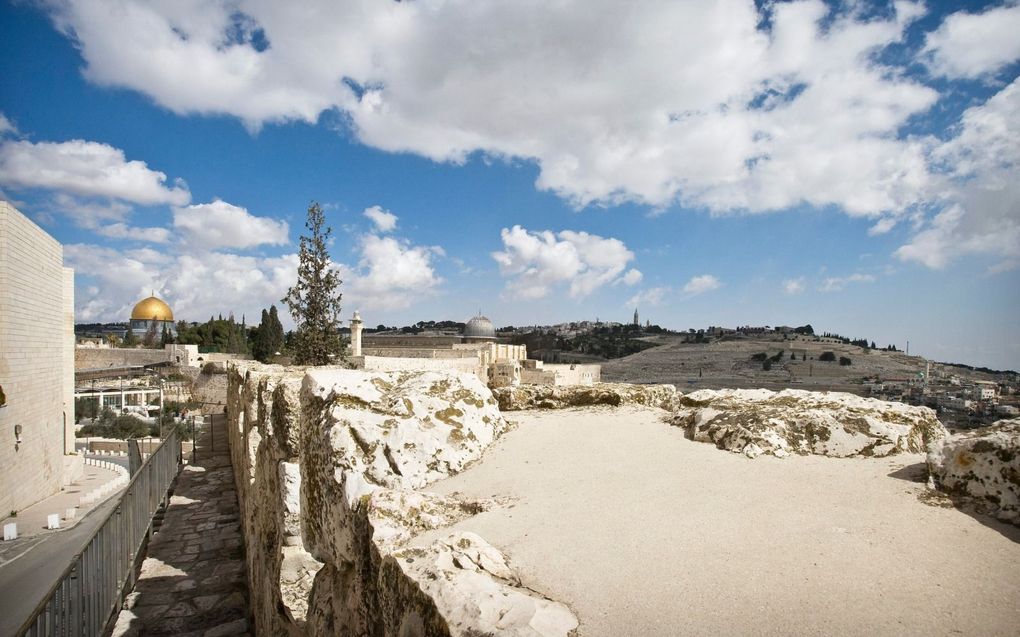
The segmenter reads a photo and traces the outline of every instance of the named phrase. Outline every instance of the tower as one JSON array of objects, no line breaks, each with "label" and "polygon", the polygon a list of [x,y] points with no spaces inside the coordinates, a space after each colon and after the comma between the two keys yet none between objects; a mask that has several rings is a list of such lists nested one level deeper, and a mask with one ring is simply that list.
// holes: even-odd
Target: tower
[{"label": "tower", "polygon": [[638,310],[635,308],[633,319],[633,325],[638,327],[640,326]]},{"label": "tower", "polygon": [[362,334],[363,324],[359,312],[355,311],[350,321],[351,337],[351,355],[356,357],[362,355]]}]

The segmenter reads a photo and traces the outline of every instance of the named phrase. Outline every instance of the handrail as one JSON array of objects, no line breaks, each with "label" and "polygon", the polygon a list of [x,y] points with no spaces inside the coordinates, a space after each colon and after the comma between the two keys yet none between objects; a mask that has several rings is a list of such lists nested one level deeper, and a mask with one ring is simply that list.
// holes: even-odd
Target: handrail
[{"label": "handrail", "polygon": [[68,566],[19,629],[16,635],[30,637],[58,635],[99,637],[120,607],[125,592],[134,579],[137,558],[151,530],[152,521],[158,509],[166,503],[167,494],[182,465],[182,451],[179,433],[176,427],[150,455],[131,478],[115,508],[109,512],[95,532],[71,560]]}]

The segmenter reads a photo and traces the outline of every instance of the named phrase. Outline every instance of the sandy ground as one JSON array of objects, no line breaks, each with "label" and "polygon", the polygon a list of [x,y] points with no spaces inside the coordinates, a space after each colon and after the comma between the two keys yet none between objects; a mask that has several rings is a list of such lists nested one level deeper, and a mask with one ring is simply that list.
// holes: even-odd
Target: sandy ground
[{"label": "sandy ground", "polygon": [[519,424],[466,472],[431,486],[430,490],[476,497],[515,495],[516,504],[465,520],[454,528],[476,532],[509,554],[525,585],[569,605],[580,617],[580,636],[705,634],[838,635],[1020,635],[1020,530],[954,509],[926,505],[917,499],[924,485],[909,479],[919,474],[921,455],[879,459],[841,459],[806,457],[749,459],[684,439],[681,430],[665,425],[656,409],[608,409],[510,413]]}]

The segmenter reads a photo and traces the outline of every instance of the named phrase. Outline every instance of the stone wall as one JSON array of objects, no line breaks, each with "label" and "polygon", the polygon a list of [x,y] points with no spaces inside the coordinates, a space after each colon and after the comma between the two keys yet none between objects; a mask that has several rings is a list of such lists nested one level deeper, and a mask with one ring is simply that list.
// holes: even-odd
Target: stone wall
[{"label": "stone wall", "polygon": [[466,468],[509,426],[500,415],[492,395],[477,376],[444,370],[385,372],[320,368],[306,370],[258,365],[231,368],[228,379],[228,428],[246,542],[253,613],[259,635],[335,634],[396,636],[508,634],[566,635],[578,625],[568,608],[524,588],[503,554],[472,533],[451,534],[423,547],[410,547],[411,540],[425,531],[439,529],[501,503],[490,501],[466,501],[421,490],[430,483]]},{"label": "stone wall", "polygon": [[579,407],[602,406],[641,405],[660,408],[669,411],[675,409],[679,396],[674,385],[638,385],[619,383],[602,383],[595,385],[582,385],[558,386],[549,384],[535,385],[523,385],[493,388],[493,393],[502,411],[515,411],[533,409],[558,409]]},{"label": "stone wall", "polygon": [[[68,365],[73,334],[73,316],[68,318],[73,298],[67,300],[68,288],[73,285],[73,273],[63,268],[62,247],[58,242],[5,201],[0,201],[0,385],[5,396],[6,406],[0,408],[0,516],[21,509],[58,491],[61,486],[64,470],[64,452],[73,452],[73,435],[67,436],[67,426],[73,427],[73,368]],[[16,443],[15,427],[21,427],[21,444]]]},{"label": "stone wall", "polygon": [[487,372],[480,366],[477,358],[405,358],[367,355],[362,357],[356,366],[367,371],[399,371],[448,370],[474,374],[482,378]]},{"label": "stone wall", "polygon": [[[65,266],[62,270],[62,324],[61,347],[62,357],[61,372],[62,380],[63,428],[64,454],[74,454],[75,415],[74,380],[74,349],[75,343],[74,320],[74,270]],[[76,476],[71,473],[81,473],[75,468],[71,469],[69,474],[68,467],[79,467],[77,464],[65,462],[63,485],[69,484]]]},{"label": "stone wall", "polygon": [[74,366],[76,370],[124,366],[139,366],[162,362],[170,361],[170,353],[163,349],[123,348],[106,348],[84,347],[79,346],[74,348]]}]

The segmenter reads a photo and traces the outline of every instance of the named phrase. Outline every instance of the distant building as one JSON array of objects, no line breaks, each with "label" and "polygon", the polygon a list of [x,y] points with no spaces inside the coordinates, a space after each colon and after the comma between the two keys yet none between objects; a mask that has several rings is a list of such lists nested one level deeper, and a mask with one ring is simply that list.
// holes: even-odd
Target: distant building
[{"label": "distant building", "polygon": [[972,395],[975,400],[990,400],[996,398],[998,394],[998,388],[996,383],[988,381],[977,381],[974,386]]},{"label": "distant building", "polygon": [[600,381],[601,365],[543,365],[541,361],[528,360],[526,346],[513,344],[496,336],[495,328],[489,319],[479,314],[468,321],[461,333],[401,334],[362,334],[360,314],[356,312],[351,322],[352,358],[355,366],[366,370],[389,371],[448,369],[473,373],[492,387],[522,384],[591,384]]},{"label": "distant building", "polygon": [[0,513],[0,518],[56,493],[83,471],[83,457],[74,455],[74,271],[64,267],[62,245],[8,203],[0,200]]},{"label": "distant building", "polygon": [[637,308],[635,308],[633,318],[633,325],[639,327],[640,325],[639,316]]},{"label": "distant building", "polygon": [[176,335],[176,328],[173,313],[169,305],[164,301],[153,295],[138,302],[134,307],[131,313],[129,326],[135,338],[143,339],[153,328],[157,338],[161,337],[165,328],[171,335]]},{"label": "distant building", "polygon": [[468,321],[465,325],[462,335],[462,342],[467,343],[479,343],[496,342],[496,337],[495,328],[490,320],[486,317],[479,314]]}]

